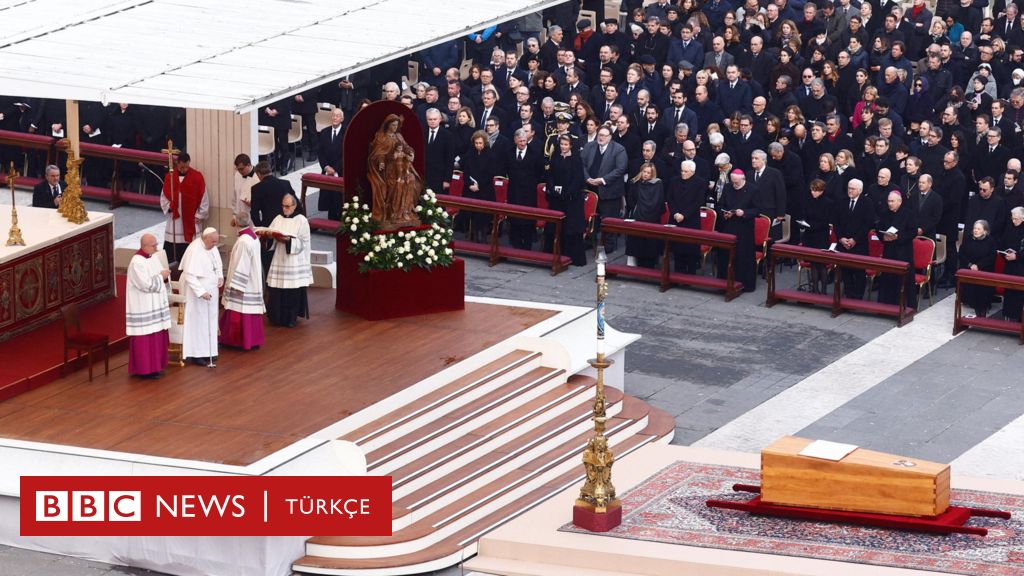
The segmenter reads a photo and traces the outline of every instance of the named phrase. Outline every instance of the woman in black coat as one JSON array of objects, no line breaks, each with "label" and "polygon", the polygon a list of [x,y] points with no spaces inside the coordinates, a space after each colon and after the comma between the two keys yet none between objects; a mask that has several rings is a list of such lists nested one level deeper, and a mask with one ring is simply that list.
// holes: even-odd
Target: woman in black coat
[{"label": "woman in black coat", "polygon": [[[672,177],[669,184],[667,195],[669,222],[675,226],[696,230],[700,229],[701,206],[706,194],[706,181],[696,176],[696,164],[691,159],[681,162],[681,177]],[[676,273],[695,274],[699,265],[700,248],[699,244],[674,243],[672,247]]]},{"label": "woman in black coat", "polygon": [[[719,232],[735,235],[737,244],[734,266],[734,279],[742,284],[744,292],[753,292],[756,288],[756,262],[754,240],[754,221],[758,214],[752,189],[746,185],[745,175],[738,169],[732,171],[730,184],[725,186],[717,207],[718,213],[716,228]],[[717,274],[719,278],[726,278],[728,267],[728,252],[724,250],[717,250]]]},{"label": "woman in black coat", "polygon": [[[994,269],[997,249],[995,241],[991,236],[988,222],[984,220],[977,220],[973,225],[971,232],[964,235],[964,239],[959,249],[959,268],[992,272]],[[962,288],[962,301],[973,308],[978,317],[987,317],[994,293],[994,287],[965,284]]]},{"label": "woman in black coat", "polygon": [[[914,255],[913,243],[917,230],[917,207],[903,203],[903,195],[894,191],[887,196],[888,209],[879,219],[877,230],[884,245],[883,258],[908,262],[913,269]],[[900,277],[893,274],[881,274],[878,302],[899,305]],[[903,277],[906,284],[906,303],[908,307],[916,307],[916,287],[913,272]]]},{"label": "woman in black coat", "polygon": [[[1011,211],[1011,225],[1007,226],[1002,238],[1001,247],[1006,253],[1006,265],[1003,273],[1018,276],[1024,276],[1024,207],[1014,207]],[[1022,307],[1024,303],[1024,292],[1013,290],[1006,290],[1004,294],[1003,313],[1005,319],[1016,322],[1021,321]]]},{"label": "woman in black coat", "polygon": [[[460,163],[463,169],[464,197],[491,201],[495,201],[494,181],[496,160],[488,144],[488,139],[486,133],[482,131],[476,131],[471,138],[470,145]],[[475,213],[471,212],[469,216],[471,241],[478,242],[484,242],[491,231],[492,216],[485,213]]]},{"label": "woman in black coat", "polygon": [[[583,169],[581,157],[574,153],[574,145],[572,139],[565,134],[558,138],[558,152],[552,155],[546,178],[546,197],[550,209],[561,211],[565,214],[561,231],[561,253],[571,258],[574,266],[586,266],[586,260],[583,237],[586,227],[584,212]],[[555,225],[550,223],[545,226],[545,252],[553,252]]]},{"label": "woman in black coat", "polygon": [[[660,223],[661,217],[665,211],[665,197],[663,181],[658,178],[656,169],[652,163],[643,163],[636,177],[632,179],[630,186],[630,195],[636,199],[628,218],[641,222],[654,223]],[[626,243],[626,254],[635,258],[637,266],[649,268],[654,268],[657,264],[658,256],[662,246],[662,242],[655,239],[631,236],[627,236]]]},{"label": "woman in black coat", "polygon": [[[826,249],[830,246],[830,223],[833,219],[833,198],[826,193],[826,183],[820,179],[815,179],[810,183],[809,192],[803,197],[802,214],[801,235],[801,244],[806,247]],[[813,264],[810,273],[811,292],[827,294],[828,278],[826,266],[822,264]]]}]

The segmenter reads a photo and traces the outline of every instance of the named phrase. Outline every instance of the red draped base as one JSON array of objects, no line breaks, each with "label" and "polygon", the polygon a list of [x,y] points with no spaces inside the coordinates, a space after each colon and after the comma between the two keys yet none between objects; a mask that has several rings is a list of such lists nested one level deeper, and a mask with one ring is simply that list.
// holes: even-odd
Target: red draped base
[{"label": "red draped base", "polygon": [[450,266],[429,269],[413,268],[407,271],[397,270],[359,272],[358,267],[363,258],[348,253],[349,242],[347,235],[339,235],[337,243],[338,269],[336,309],[370,320],[379,320],[458,310],[464,310],[464,283],[465,269],[463,260],[456,258]]},{"label": "red draped base", "polygon": [[144,375],[157,373],[165,369],[168,363],[169,332],[165,329],[155,333],[139,336],[129,336],[129,362],[128,369],[130,375]]},{"label": "red draped base", "polygon": [[223,345],[249,350],[264,345],[264,335],[263,316],[255,314],[244,314],[231,310],[225,310],[220,319],[220,333],[219,342]]}]

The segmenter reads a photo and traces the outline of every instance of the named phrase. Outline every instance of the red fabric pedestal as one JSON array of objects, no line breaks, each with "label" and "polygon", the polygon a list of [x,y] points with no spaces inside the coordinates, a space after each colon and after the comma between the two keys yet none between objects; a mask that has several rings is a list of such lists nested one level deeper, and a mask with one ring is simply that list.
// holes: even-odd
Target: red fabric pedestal
[{"label": "red fabric pedestal", "polygon": [[608,507],[607,511],[603,513],[596,512],[592,506],[576,504],[573,508],[573,524],[578,527],[593,532],[606,532],[620,525],[622,521],[622,508],[620,504],[613,507]]},{"label": "red fabric pedestal", "polygon": [[459,310],[464,310],[464,261],[456,258],[449,267],[436,267],[429,270],[417,267],[408,271],[396,270],[371,270],[366,273],[360,273],[358,267],[363,258],[348,253],[349,241],[347,236],[340,234],[337,238],[337,284],[336,309],[356,315],[369,320],[377,320]]}]

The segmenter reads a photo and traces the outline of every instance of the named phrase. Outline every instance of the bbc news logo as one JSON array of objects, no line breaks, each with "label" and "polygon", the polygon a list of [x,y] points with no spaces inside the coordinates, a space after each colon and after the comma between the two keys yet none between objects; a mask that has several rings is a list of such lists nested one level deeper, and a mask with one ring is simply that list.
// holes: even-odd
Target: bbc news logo
[{"label": "bbc news logo", "polygon": [[35,495],[35,521],[40,522],[106,522],[141,522],[141,512],[142,491],[71,491],[38,491]]},{"label": "bbc news logo", "polygon": [[110,536],[133,535],[170,536],[180,535],[207,536],[221,535],[270,536],[322,534],[375,536],[391,534],[391,482],[389,477],[217,477],[22,477],[20,517],[22,536]]}]

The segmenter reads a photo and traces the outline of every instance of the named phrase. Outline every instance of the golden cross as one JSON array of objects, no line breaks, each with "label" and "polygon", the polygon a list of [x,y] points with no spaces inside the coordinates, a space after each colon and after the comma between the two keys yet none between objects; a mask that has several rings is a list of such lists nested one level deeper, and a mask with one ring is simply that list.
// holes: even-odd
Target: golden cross
[{"label": "golden cross", "polygon": [[8,183],[10,187],[12,196],[12,204],[14,203],[15,193],[15,179],[21,175],[16,171],[15,167],[15,163],[11,161],[9,166],[8,177]]},{"label": "golden cross", "polygon": [[173,156],[180,153],[179,149],[174,148],[172,139],[168,139],[166,148],[161,150],[161,153],[166,154],[168,158],[168,170],[173,172]]}]

